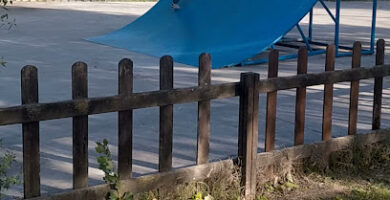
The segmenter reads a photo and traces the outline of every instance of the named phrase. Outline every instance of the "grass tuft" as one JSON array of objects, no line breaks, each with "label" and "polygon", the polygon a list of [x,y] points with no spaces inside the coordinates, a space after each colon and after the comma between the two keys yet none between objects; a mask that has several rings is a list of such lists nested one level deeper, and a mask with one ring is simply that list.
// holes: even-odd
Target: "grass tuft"
[{"label": "grass tuft", "polygon": [[[277,200],[281,199],[298,200],[312,199],[327,200],[379,200],[390,199],[390,144],[382,143],[367,145],[352,144],[349,148],[332,153],[328,156],[324,156],[320,151],[317,155],[313,154],[310,158],[302,159],[293,163],[289,161],[288,156],[284,155],[285,159],[278,163],[274,163],[270,166],[264,168],[258,167],[256,192],[257,192],[256,200]],[[172,187],[166,187],[151,191],[141,194],[135,195],[135,199],[146,200],[243,200],[243,189],[240,185],[240,173],[239,168],[235,167],[231,168],[222,168],[213,170],[212,175],[200,182],[193,182]]]}]

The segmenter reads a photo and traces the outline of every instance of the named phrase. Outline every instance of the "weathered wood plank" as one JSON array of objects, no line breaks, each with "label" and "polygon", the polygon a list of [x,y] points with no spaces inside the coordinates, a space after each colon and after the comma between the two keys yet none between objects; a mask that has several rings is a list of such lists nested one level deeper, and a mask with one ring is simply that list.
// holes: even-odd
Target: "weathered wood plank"
[{"label": "weathered wood plank", "polygon": [[[198,107],[197,140],[197,159],[196,157],[197,164],[203,164],[208,163],[209,157],[210,120],[210,100],[204,101],[198,101]],[[200,86],[207,86],[211,85],[211,57],[209,54],[205,53],[199,57],[199,62],[198,85]]]},{"label": "weathered wood plank", "polygon": [[214,99],[228,98],[231,97],[238,96],[239,83],[225,83],[227,84],[222,84],[205,87],[193,87],[181,89],[176,89],[160,91],[137,93],[127,96],[117,96],[90,98],[87,100],[80,100],[62,101],[54,103],[31,104],[6,108],[0,108],[0,125],[3,125],[36,121],[41,121],[64,118],[88,114],[89,115],[121,111],[132,109],[137,109],[162,106],[172,104],[177,104],[200,101]]},{"label": "weathered wood plank", "polygon": [[373,131],[368,133],[352,135],[345,136],[343,137],[333,138],[329,140],[311,144],[307,144],[279,150],[271,152],[262,153],[257,155],[257,163],[260,168],[265,168],[270,165],[281,163],[285,166],[289,163],[292,164],[292,162],[302,159],[312,157],[318,159],[328,160],[330,153],[342,150],[349,148],[353,148],[354,145],[364,147],[364,145],[376,143],[381,142],[390,142],[390,137],[387,136],[390,134],[390,129],[380,129],[382,130]]},{"label": "weathered wood plank", "polygon": [[[304,144],[304,137],[305,119],[306,97],[306,87],[299,87],[296,91],[296,98],[295,113],[294,140],[294,144],[296,145],[300,145]],[[307,72],[308,58],[308,52],[306,47],[299,48],[298,57],[297,70],[297,74],[306,74]]]},{"label": "weathered wood plank", "polygon": [[[24,193],[24,198],[29,198],[36,197],[40,196],[40,160],[39,137],[39,122],[31,122],[27,123],[22,123],[23,141],[23,159]],[[36,67],[32,66],[24,66],[21,72],[21,88],[22,104],[38,103],[39,99],[38,95],[38,72]]]},{"label": "weathered wood plank", "polygon": [[[383,77],[376,77],[374,83],[374,94],[373,107],[372,128],[373,130],[377,130],[380,129],[381,125],[381,115],[382,99],[383,81]],[[381,39],[377,41],[376,58],[376,65],[383,65],[384,63],[385,49],[385,40]]]},{"label": "weathered wood plank", "polygon": [[[265,133],[265,150],[266,152],[274,150],[275,146],[275,133],[276,123],[277,101],[277,91],[274,91],[267,93],[266,120]],[[278,76],[279,56],[279,51],[277,50],[272,50],[269,55],[268,70],[268,78],[274,78]]]},{"label": "weathered wood plank", "polygon": [[308,86],[306,87],[317,85],[328,84],[332,84],[342,82],[346,82],[359,80],[364,79],[368,79],[376,77],[382,77],[390,75],[390,65],[380,65],[375,67],[365,68],[352,69],[331,71],[313,74],[305,74],[294,76],[274,78],[260,81],[261,86],[259,87],[260,93],[265,93],[278,90],[286,90],[301,87]]},{"label": "weathered wood plank", "polygon": [[[87,100],[77,100],[63,101],[52,103],[30,104],[19,106],[4,108],[0,108],[0,125],[5,125],[49,120],[72,117],[82,115],[89,115],[143,108],[162,106],[172,104],[179,104],[206,100],[227,98],[234,97],[239,95],[239,82],[234,82],[203,87],[194,87],[160,91],[136,93],[125,97],[115,96],[91,98]],[[375,67],[343,70],[313,74],[305,74],[294,76],[274,78],[259,81],[259,93],[266,93],[278,90],[286,90],[300,87],[334,83],[388,76],[390,75],[390,65],[380,65]]]},{"label": "weathered wood plank", "polygon": [[[118,112],[118,175],[121,180],[128,179],[132,177],[132,147],[133,136],[132,132],[133,128],[133,110],[127,110]],[[119,62],[118,69],[118,94],[124,96],[132,94],[133,90],[133,62],[129,59],[123,59]]]},{"label": "weathered wood plank", "polygon": [[[159,171],[164,172],[168,171],[172,169],[172,159],[173,137],[173,104],[168,104],[170,105],[165,105],[160,107],[160,121],[159,125],[160,129],[159,142]],[[163,56],[160,61],[160,90],[168,90],[173,88],[173,58],[169,56]]]},{"label": "weathered wood plank", "polygon": [[[73,117],[73,189],[77,189],[81,188],[88,187],[88,114],[83,116],[77,116]],[[87,65],[82,62],[76,62],[72,67],[72,96],[73,100],[80,99],[84,99],[88,98],[88,88],[87,69]]]},{"label": "weathered wood plank", "polygon": [[[134,194],[160,188],[188,182],[193,181],[200,181],[216,173],[220,173],[222,169],[227,170],[232,170],[234,164],[232,159],[228,159],[230,160],[225,160],[211,163],[178,169],[170,171],[153,174],[121,181],[122,191],[125,192],[130,192]],[[110,187],[107,185],[100,185],[82,189],[74,190],[51,196],[35,198],[29,200],[97,200],[104,199],[105,194],[110,191]]]},{"label": "weathered wood plank", "polygon": [[[250,191],[246,192],[254,199],[256,194],[257,178],[257,164],[258,144],[258,126],[259,104],[259,83],[260,75],[255,73],[253,79],[254,77],[254,81],[253,86],[254,84],[253,93],[253,101],[252,99],[253,104],[252,125],[252,133],[251,140],[249,140],[252,149],[251,150],[251,165],[252,163],[250,176],[251,180],[251,184]],[[250,200],[250,197],[246,199]]]},{"label": "weathered wood plank", "polygon": [[243,73],[240,80],[241,86],[241,90],[239,112],[239,126],[238,149],[239,164],[241,168],[241,184],[244,188],[245,192],[245,199],[251,200],[254,199],[256,190],[256,163],[255,161],[257,153],[258,133],[258,106],[259,98],[258,89],[259,75],[254,73]]},{"label": "weathered wood plank", "polygon": [[[333,95],[333,84],[325,84],[324,87],[323,107],[322,128],[322,140],[327,140],[331,139],[332,130],[332,125]],[[330,71],[334,71],[335,59],[335,46],[332,44],[327,47],[325,71],[330,72]]]},{"label": "weathered wood plank", "polygon": [[[260,153],[256,155],[257,163],[259,169],[266,169],[268,166],[283,162],[291,162],[312,156],[323,155],[327,151],[333,152],[348,148],[352,145],[364,145],[371,144],[383,141],[390,142],[390,137],[388,137],[390,129],[384,129],[368,133],[336,138],[330,140],[317,143],[297,146],[274,151],[270,152]],[[208,177],[212,176],[216,173],[220,172],[221,169],[232,169],[236,159],[230,159],[201,165],[177,169],[167,172],[148,175],[133,179],[123,180],[122,183],[123,192],[132,192],[133,194],[148,191],[166,186],[194,181],[201,181]],[[33,200],[92,200],[101,199],[109,190],[111,188],[107,185],[100,185],[71,191],[46,197],[41,197],[30,199]]]},{"label": "weathered wood plank", "polygon": [[[359,81],[352,81],[351,83],[350,96],[349,114],[348,129],[348,135],[352,135],[356,134],[357,129],[358,111],[359,88]],[[360,68],[361,64],[361,43],[359,42],[355,42],[353,47],[352,64],[352,68]]]}]

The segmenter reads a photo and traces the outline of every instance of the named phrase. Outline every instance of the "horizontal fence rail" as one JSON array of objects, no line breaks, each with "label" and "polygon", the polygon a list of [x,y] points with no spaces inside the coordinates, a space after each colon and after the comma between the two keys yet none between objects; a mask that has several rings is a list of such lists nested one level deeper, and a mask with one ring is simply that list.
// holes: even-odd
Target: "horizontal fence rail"
[{"label": "horizontal fence rail", "polygon": [[[88,115],[117,112],[118,116],[118,175],[129,192],[142,192],[162,186],[167,182],[189,181],[196,177],[201,179],[210,167],[228,164],[232,160],[209,163],[210,133],[210,100],[239,97],[238,155],[235,162],[240,168],[245,199],[251,200],[255,197],[256,185],[258,137],[259,94],[267,94],[265,132],[265,151],[275,150],[275,138],[277,102],[277,92],[281,90],[296,89],[295,110],[294,145],[304,145],[306,87],[324,84],[322,132],[322,140],[327,141],[332,139],[332,122],[333,84],[341,82],[351,82],[349,108],[348,135],[356,135],[359,89],[359,81],[365,79],[374,79],[374,97],[372,129],[380,131],[380,118],[382,103],[383,77],[390,76],[390,65],[384,65],[384,40],[379,40],[377,44],[376,65],[369,68],[361,68],[361,45],[358,41],[354,44],[351,69],[334,71],[335,66],[334,45],[328,45],[324,73],[307,74],[308,62],[307,49],[303,47],[298,51],[297,76],[278,77],[278,51],[272,50],[269,56],[268,80],[259,80],[259,73],[242,73],[238,82],[211,85],[211,56],[205,52],[199,58],[198,87],[174,88],[174,70],[172,57],[166,55],[160,59],[160,91],[133,93],[133,62],[129,59],[120,60],[118,67],[118,95],[113,96],[88,98],[88,88],[87,65],[81,61],[72,65],[72,100],[49,103],[39,103],[37,67],[27,66],[22,69],[22,105],[4,108],[0,108],[0,125],[22,124],[23,146],[24,198],[32,198],[41,196],[40,186],[39,121],[67,118],[73,118],[73,191],[47,198],[48,199],[99,199],[110,189],[107,185],[88,187]],[[158,166],[159,174],[132,179],[133,125],[133,110],[159,106],[159,160]],[[176,104],[190,103],[198,102],[196,167],[173,170],[172,162],[173,148],[173,109]],[[161,177],[170,177],[166,181]]]},{"label": "horizontal fence rail", "polygon": [[[177,89],[137,93],[124,96],[113,96],[64,101],[60,101],[55,103],[47,103],[29,104],[5,108],[0,108],[0,125],[6,125],[66,118],[85,115],[89,115],[145,108],[163,106],[171,104],[181,104],[200,101],[228,98],[239,96],[239,82],[228,83],[206,86],[193,87]],[[258,88],[260,93],[267,93],[279,90],[286,90],[295,88],[354,81],[382,77],[390,75],[390,65],[381,65],[369,68],[362,68],[342,70],[312,74],[305,74],[293,76],[275,78],[271,78],[266,80],[260,80]]]}]

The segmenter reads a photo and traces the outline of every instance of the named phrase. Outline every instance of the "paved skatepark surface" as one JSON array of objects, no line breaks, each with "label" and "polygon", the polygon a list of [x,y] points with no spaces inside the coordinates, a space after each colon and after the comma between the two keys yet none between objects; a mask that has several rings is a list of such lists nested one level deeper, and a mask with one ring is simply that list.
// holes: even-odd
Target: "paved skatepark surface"
[{"label": "paved skatepark surface", "polygon": [[[22,66],[29,64],[37,66],[39,71],[39,86],[40,102],[49,102],[71,99],[71,64],[80,60],[88,63],[89,89],[89,97],[115,95],[117,91],[117,64],[120,59],[127,57],[134,61],[134,92],[158,90],[159,84],[158,58],[89,42],[83,39],[114,31],[128,24],[152,7],[155,3],[98,3],[84,2],[54,3],[16,2],[10,9],[10,15],[16,19],[17,26],[10,30],[0,30],[0,55],[8,62],[6,68],[0,70],[0,108],[20,104],[20,70]],[[72,185],[72,128],[71,119],[41,122],[40,142],[41,152],[41,173],[42,193],[54,193],[70,189]],[[157,172],[158,150],[158,108],[134,110],[134,176]],[[237,154],[238,98],[212,101],[211,120],[211,160],[220,160]],[[197,104],[193,103],[174,106],[174,167],[181,167],[195,164]],[[89,116],[89,169],[90,185],[100,184],[102,175],[95,160],[96,154],[94,150],[95,142],[107,138],[116,161],[117,149],[117,113]],[[342,3],[341,38],[343,44],[351,45],[357,39],[367,45],[369,41],[371,2],[348,2]],[[295,90],[278,92],[276,144],[279,148],[292,145],[293,141],[295,98]],[[308,88],[305,142],[309,143],[321,140],[322,97],[322,85]],[[349,83],[335,84],[333,120],[333,137],[347,135]],[[360,91],[358,130],[361,134],[371,129],[372,92],[373,88],[372,81],[362,81]],[[12,173],[21,173],[22,142],[21,125],[0,127],[0,136],[3,140],[3,147],[16,153],[18,162]],[[267,65],[217,69],[212,71],[212,83],[238,82],[240,73],[249,71],[259,73],[262,79],[267,78]],[[314,37],[331,41],[334,26],[324,10],[315,8],[315,16]],[[174,72],[175,88],[197,86],[197,69],[176,63]],[[390,2],[379,1],[377,38],[385,38],[390,44]],[[383,128],[390,128],[390,80],[385,78],[383,100]],[[259,109],[259,153],[264,149],[265,95],[261,95]],[[308,73],[324,72],[325,55],[309,57]],[[296,60],[282,61],[279,68],[279,76],[296,75]],[[346,69],[351,67],[351,57],[336,59],[336,69]],[[373,66],[375,56],[363,56],[362,66]],[[8,191],[11,195],[21,196],[22,186],[17,186]],[[291,32],[290,37],[297,37],[296,32]],[[306,29],[307,18],[302,26]],[[385,61],[390,64],[390,55]],[[334,3],[329,3],[329,7],[334,7]]]}]

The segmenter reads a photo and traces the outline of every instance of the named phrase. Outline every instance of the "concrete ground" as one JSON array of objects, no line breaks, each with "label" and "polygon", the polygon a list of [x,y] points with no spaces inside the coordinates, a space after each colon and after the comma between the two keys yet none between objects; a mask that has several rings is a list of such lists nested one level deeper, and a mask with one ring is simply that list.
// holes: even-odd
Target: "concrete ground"
[{"label": "concrete ground", "polygon": [[[121,58],[128,57],[134,61],[134,86],[135,92],[158,90],[158,58],[87,42],[83,38],[105,34],[129,23],[148,10],[155,3],[93,3],[89,2],[53,3],[38,3],[16,2],[9,10],[10,16],[16,19],[17,26],[10,30],[0,30],[0,55],[8,62],[6,68],[0,70],[0,108],[20,104],[20,68],[25,65],[36,65],[39,70],[39,84],[40,102],[50,102],[71,99],[71,65],[76,61],[80,60],[88,63],[89,97],[115,95],[117,91],[117,63]],[[72,130],[71,119],[41,122],[41,175],[42,193],[54,193],[70,189],[72,185]],[[158,150],[158,107],[134,111],[134,176],[157,172]],[[211,159],[216,160],[236,155],[237,150],[238,98],[212,101],[211,128]],[[197,107],[195,103],[174,106],[174,167],[181,167],[194,164],[196,148],[196,119]],[[341,35],[343,43],[350,46],[354,40],[362,41],[366,47],[369,41],[371,6],[370,2],[343,2]],[[108,138],[116,161],[117,129],[117,113],[89,116],[89,125],[90,185],[102,183],[101,178],[102,174],[97,167],[94,150],[95,142]],[[276,141],[278,148],[293,145],[295,90],[279,92],[277,116]],[[322,97],[322,85],[308,89],[305,143],[312,143],[321,139]],[[346,135],[348,115],[349,87],[348,82],[335,85],[333,128],[334,137]],[[358,129],[360,133],[367,132],[371,128],[372,92],[373,88],[372,81],[361,81]],[[0,136],[3,140],[3,146],[16,153],[18,163],[13,169],[14,173],[21,173],[22,152],[21,137],[21,125],[0,127]],[[220,83],[238,81],[240,73],[249,71],[259,73],[263,79],[267,76],[267,65],[225,68],[212,71],[212,83]],[[330,42],[334,28],[324,10],[317,6],[315,10],[315,38]],[[175,67],[175,88],[197,86],[197,69],[177,63]],[[390,2],[379,1],[377,38],[383,38],[390,42]],[[383,127],[390,127],[390,82],[385,78],[383,108]],[[260,96],[259,135],[259,152],[264,148],[265,95]],[[308,73],[324,72],[324,55],[310,57]],[[294,75],[296,71],[296,60],[282,61],[280,67],[280,76]],[[336,69],[350,69],[351,57],[337,58]],[[374,56],[364,56],[362,63],[366,67],[374,65]],[[17,186],[8,191],[9,195],[21,196],[22,186]],[[390,55],[385,60],[390,64]],[[294,30],[290,35],[296,37]],[[307,25],[305,18],[303,28]],[[334,8],[333,3],[328,4]]]}]

